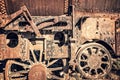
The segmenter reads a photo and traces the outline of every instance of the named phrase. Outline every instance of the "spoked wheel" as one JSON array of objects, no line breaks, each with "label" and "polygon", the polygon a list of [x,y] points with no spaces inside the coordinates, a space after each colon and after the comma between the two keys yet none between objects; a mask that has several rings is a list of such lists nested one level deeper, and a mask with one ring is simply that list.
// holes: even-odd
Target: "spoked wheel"
[{"label": "spoked wheel", "polygon": [[44,60],[43,54],[38,53],[40,52],[35,52],[33,49],[30,54],[30,59],[28,61],[14,60],[8,60],[7,64],[6,62],[5,73],[5,79],[8,80],[42,80],[53,79],[57,80],[55,79],[62,79],[64,78],[63,73],[64,67],[66,64],[66,59],[51,59],[48,61]]},{"label": "spoked wheel", "polygon": [[41,60],[43,58],[39,57],[41,56],[40,53],[36,52],[32,50],[31,49],[30,55],[30,59],[27,61],[23,61],[19,59],[20,60],[8,60],[7,64],[6,62],[5,73],[5,79],[8,80],[47,80],[47,72],[46,74],[47,69],[45,65],[46,64],[43,64]]},{"label": "spoked wheel", "polygon": [[77,59],[79,63],[79,67],[78,68],[79,70],[83,75],[84,76],[87,78],[96,79],[96,78],[98,79],[103,77],[109,73],[111,69],[111,56],[108,50],[103,46],[97,43],[87,43],[89,44],[84,44],[83,47],[82,47],[78,50],[78,54]]}]

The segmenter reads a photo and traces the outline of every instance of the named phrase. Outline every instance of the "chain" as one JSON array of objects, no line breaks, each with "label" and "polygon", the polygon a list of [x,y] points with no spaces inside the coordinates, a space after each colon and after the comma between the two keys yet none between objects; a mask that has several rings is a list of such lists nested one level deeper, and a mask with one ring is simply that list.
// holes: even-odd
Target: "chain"
[{"label": "chain", "polygon": [[5,14],[6,15],[7,14],[5,5],[5,1],[4,0],[0,0],[0,14]]}]

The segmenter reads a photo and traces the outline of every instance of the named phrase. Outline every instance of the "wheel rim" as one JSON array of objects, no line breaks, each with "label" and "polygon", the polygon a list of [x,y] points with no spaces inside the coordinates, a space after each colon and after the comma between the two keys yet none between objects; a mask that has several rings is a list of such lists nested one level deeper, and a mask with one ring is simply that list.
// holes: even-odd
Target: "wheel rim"
[{"label": "wheel rim", "polygon": [[109,51],[103,46],[97,43],[89,43],[87,44],[86,44],[82,47],[79,49],[77,58],[80,65],[79,64],[79,69],[85,77],[93,79],[96,78],[100,78],[104,76],[110,72],[111,68],[111,57]]}]

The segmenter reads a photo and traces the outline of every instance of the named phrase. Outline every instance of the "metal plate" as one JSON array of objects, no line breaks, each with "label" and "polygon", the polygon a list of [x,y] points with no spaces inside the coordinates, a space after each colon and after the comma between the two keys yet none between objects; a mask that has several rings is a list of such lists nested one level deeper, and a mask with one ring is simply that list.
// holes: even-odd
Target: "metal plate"
[{"label": "metal plate", "polygon": [[51,1],[47,0],[34,0],[34,2],[31,0],[4,0],[6,1],[6,5],[8,14],[14,13],[15,11],[19,10],[21,6],[26,5],[26,6],[29,10],[32,15],[36,16],[40,16],[40,15],[44,16],[45,14],[45,16],[50,15],[60,15],[64,14],[64,6],[65,8],[64,3],[65,0],[49,0]]},{"label": "metal plate", "polygon": [[120,12],[120,4],[119,6],[120,2],[119,0],[98,0],[100,1],[96,0],[72,0],[74,5],[75,5],[77,10],[81,12],[81,11],[84,12]]},{"label": "metal plate", "polygon": [[120,55],[120,32],[116,34],[116,43],[117,51],[117,55]]}]

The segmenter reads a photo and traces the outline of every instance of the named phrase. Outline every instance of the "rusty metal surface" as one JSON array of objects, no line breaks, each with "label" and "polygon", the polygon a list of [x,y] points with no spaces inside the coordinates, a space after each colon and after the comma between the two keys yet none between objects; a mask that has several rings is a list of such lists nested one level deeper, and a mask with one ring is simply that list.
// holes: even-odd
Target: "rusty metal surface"
[{"label": "rusty metal surface", "polygon": [[80,11],[81,12],[110,12],[115,13],[113,12],[119,13],[120,11],[120,4],[119,6],[120,2],[119,0],[98,0],[100,1],[96,0],[73,0],[73,4],[76,6],[76,10]]},{"label": "rusty metal surface", "polygon": [[[113,63],[119,58],[116,52],[116,49],[118,53],[119,51],[119,25],[118,26],[119,22],[116,21],[120,19],[120,14],[118,13],[112,14],[114,13],[96,13],[80,12],[78,11],[76,6],[72,6],[73,10],[71,15],[52,16],[48,14],[49,16],[31,16],[28,9],[24,6],[14,13],[10,15],[2,15],[1,14],[0,19],[2,22],[0,24],[0,64],[5,65],[0,67],[4,70],[0,73],[4,73],[5,79],[6,80],[44,80],[48,79],[53,80],[70,80],[95,79],[100,79],[104,80],[106,79],[110,80],[111,79],[115,79],[109,74],[114,72],[110,71],[112,70]],[[11,1],[14,2],[17,4],[19,4],[14,0]],[[116,55],[117,59],[112,55],[112,54]],[[27,3],[25,4],[29,4],[31,3]],[[23,0],[21,3],[24,2]],[[68,2],[65,3],[68,4]],[[46,10],[46,5],[45,8]],[[65,11],[66,12],[67,8]]]},{"label": "rusty metal surface", "polygon": [[117,55],[120,55],[120,18],[118,18],[115,23],[116,29],[116,49]]},{"label": "rusty metal surface", "polygon": [[5,43],[6,39],[5,41],[5,36],[4,35],[0,35],[0,39],[1,37],[0,42],[0,60],[4,59],[4,55],[2,55],[6,53],[6,49],[4,48],[6,48]]},{"label": "rusty metal surface", "polygon": [[117,33],[116,36],[117,41],[116,39],[116,46],[117,44],[116,48],[117,46],[117,55],[120,55],[120,33]]},{"label": "rusty metal surface", "polygon": [[[112,67],[111,66],[111,59],[110,54],[108,50],[103,47],[105,46],[102,46],[97,43],[89,43],[84,45],[80,48],[82,49],[79,49],[78,54],[78,60],[80,64],[79,68],[80,72],[81,70],[83,75],[88,77],[92,79],[96,79],[101,77],[107,74],[105,73],[110,71]],[[105,59],[107,60],[102,60]],[[106,66],[103,66],[104,65]],[[102,75],[99,75],[100,74]]]},{"label": "rusty metal surface", "polygon": [[[26,0],[28,1],[24,0],[16,0],[18,1],[14,0],[5,0],[7,9],[7,13],[10,14],[16,12],[21,6],[26,5],[30,12],[33,16],[38,16],[43,15],[41,16],[47,15],[45,16],[50,15],[55,15],[53,16],[57,15],[61,15],[64,14],[65,10],[64,12],[64,8],[67,8],[67,4],[68,5],[67,3],[66,6],[64,2],[68,0],[50,0],[52,1],[46,0],[34,0],[34,4],[32,0]],[[11,6],[12,5],[14,6]]]},{"label": "rusty metal surface", "polygon": [[7,14],[5,13],[11,14],[17,11],[21,6],[26,5],[28,8],[30,12],[33,16],[42,16],[55,15],[53,16],[58,15],[62,15],[66,13],[68,14],[70,10],[70,6],[73,5],[75,5],[76,9],[77,10],[81,12],[97,12],[118,13],[120,12],[120,1],[118,0],[99,0],[101,1],[95,0],[51,0],[49,3],[49,0],[35,0],[34,3],[34,5],[31,0],[26,0],[28,1],[22,0],[16,0],[18,1],[12,0],[1,0],[1,13]]},{"label": "rusty metal surface", "polygon": [[38,65],[34,65],[30,70],[28,76],[29,80],[47,80],[46,77],[46,71],[45,67],[41,64],[36,64]]},{"label": "rusty metal surface", "polygon": [[[28,55],[28,47],[27,40],[23,39],[22,39],[19,37],[18,41],[20,41],[16,44],[15,38],[14,41],[12,37],[11,40],[9,37],[8,39],[5,37],[8,37],[4,35],[0,35],[1,40],[0,41],[0,60],[9,58],[13,59],[11,58],[20,58],[27,59],[28,57],[27,53]],[[14,47],[15,44],[15,49]],[[17,50],[17,54],[16,52]]]}]

